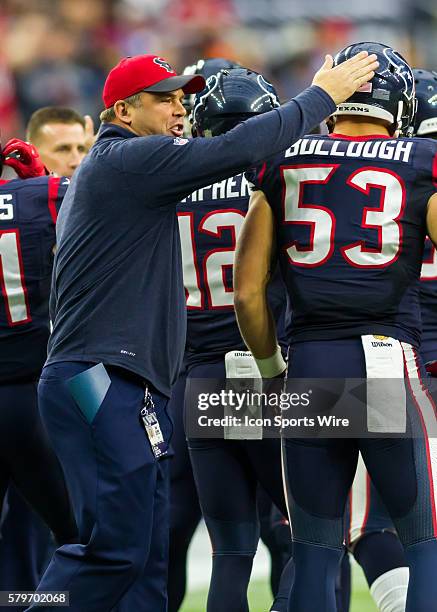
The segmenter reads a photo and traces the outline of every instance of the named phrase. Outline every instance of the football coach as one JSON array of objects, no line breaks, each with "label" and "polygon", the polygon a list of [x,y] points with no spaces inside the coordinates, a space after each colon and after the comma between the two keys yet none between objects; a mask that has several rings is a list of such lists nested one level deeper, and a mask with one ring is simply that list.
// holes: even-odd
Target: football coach
[{"label": "football coach", "polygon": [[[332,56],[327,56],[311,87],[280,108],[250,119],[218,138],[183,139],[184,95],[201,91],[206,86],[202,76],[178,76],[166,61],[151,54],[122,59],[110,72],[104,84],[102,122],[97,141],[75,173],[60,211],[57,224],[57,246],[51,300],[53,331],[39,387],[40,411],[65,473],[79,529],[80,544],[66,545],[57,550],[39,586],[39,591],[69,591],[69,609],[73,612],[110,612],[114,607],[125,612],[165,612],[168,522],[168,456],[172,425],[166,410],[172,386],[177,377],[184,349],[186,316],[176,204],[193,191],[236,174],[286,148],[335,111],[336,106],[372,77],[376,57],[362,53],[332,69]],[[38,610],[54,610],[41,604]]]}]

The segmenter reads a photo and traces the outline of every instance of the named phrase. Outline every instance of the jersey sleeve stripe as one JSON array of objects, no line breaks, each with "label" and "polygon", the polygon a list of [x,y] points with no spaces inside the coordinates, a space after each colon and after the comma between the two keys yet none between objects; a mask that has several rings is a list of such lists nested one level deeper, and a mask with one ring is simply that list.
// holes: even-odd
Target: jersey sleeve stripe
[{"label": "jersey sleeve stripe", "polygon": [[434,157],[433,161],[432,176],[433,185],[437,188],[437,154],[435,154]]},{"label": "jersey sleeve stripe", "polygon": [[423,431],[423,439],[426,455],[428,474],[429,498],[433,527],[433,535],[437,538],[437,440],[432,437],[435,430],[436,414],[436,408],[433,401],[421,379],[420,370],[418,366],[417,356],[413,348],[408,344],[401,342],[403,352],[407,383],[419,417]]},{"label": "jersey sleeve stripe", "polygon": [[56,224],[57,216],[57,211],[56,204],[59,188],[61,177],[50,177],[48,183],[48,206],[50,214],[54,223]]},{"label": "jersey sleeve stripe", "polygon": [[264,162],[258,174],[257,179],[258,185],[261,185],[267,168],[267,166],[266,162]]}]

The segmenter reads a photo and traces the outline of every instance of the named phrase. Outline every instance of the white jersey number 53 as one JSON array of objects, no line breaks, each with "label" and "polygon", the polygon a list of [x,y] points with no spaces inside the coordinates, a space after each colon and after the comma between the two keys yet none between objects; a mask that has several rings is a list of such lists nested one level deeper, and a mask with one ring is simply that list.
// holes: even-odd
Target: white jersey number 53
[{"label": "white jersey number 53", "polygon": [[[371,188],[380,190],[380,205],[365,207],[361,224],[363,228],[378,229],[378,247],[370,247],[362,240],[350,244],[341,248],[341,252],[345,260],[354,267],[367,268],[384,267],[394,262],[399,256],[402,230],[399,220],[402,215],[405,202],[405,188],[400,178],[389,170],[378,168],[362,168],[351,174],[345,183],[369,196]],[[284,220],[286,224],[297,224],[310,226],[310,238],[308,247],[300,245],[294,240],[286,249],[290,261],[293,265],[305,267],[320,266],[330,258],[334,250],[334,242],[336,219],[333,212],[321,203],[302,203],[304,184],[328,184],[339,165],[289,166],[282,169],[283,183],[285,188],[284,207]]]}]

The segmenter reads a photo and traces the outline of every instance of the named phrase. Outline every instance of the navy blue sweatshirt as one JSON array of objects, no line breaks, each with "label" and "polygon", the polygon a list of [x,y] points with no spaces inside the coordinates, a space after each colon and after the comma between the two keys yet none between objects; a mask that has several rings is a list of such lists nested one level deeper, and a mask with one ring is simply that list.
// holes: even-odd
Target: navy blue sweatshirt
[{"label": "navy blue sweatshirt", "polygon": [[185,344],[186,313],[176,204],[195,190],[234,175],[289,146],[335,110],[331,97],[314,85],[280,108],[248,120],[225,134],[216,138],[187,140],[165,136],[139,137],[127,130],[112,124],[103,124],[96,143],[75,174],[65,197],[57,223],[57,244],[51,300],[53,331],[49,344],[48,363],[77,360],[115,365],[138,374],[167,396],[179,372]]}]

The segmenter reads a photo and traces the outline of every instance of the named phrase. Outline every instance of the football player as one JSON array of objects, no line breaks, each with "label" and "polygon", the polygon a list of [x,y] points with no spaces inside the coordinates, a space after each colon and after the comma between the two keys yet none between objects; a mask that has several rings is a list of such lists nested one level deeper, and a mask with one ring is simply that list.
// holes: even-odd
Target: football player
[{"label": "football player", "polygon": [[[188,319],[185,361],[188,380],[199,378],[225,379],[225,370],[237,371],[240,360],[249,370],[252,366],[250,354],[244,352],[244,344],[239,333],[233,308],[232,272],[235,244],[247,210],[249,198],[249,186],[243,175],[238,175],[195,192],[178,206],[178,216],[182,247]],[[280,447],[277,440],[254,441],[213,439],[189,439],[188,445],[203,514],[211,538],[213,551],[213,568],[208,599],[208,611],[228,610],[247,611],[246,593],[259,536],[257,505],[257,489],[260,482],[285,515],[286,511],[280,471]],[[193,113],[193,135],[204,137],[223,134],[249,117],[279,106],[275,89],[260,75],[243,67],[220,71],[209,79],[205,90],[197,95]],[[271,299],[276,307],[278,319],[284,309],[285,293],[279,278],[271,289]],[[191,406],[187,405],[187,419]]]},{"label": "football player", "polygon": [[[18,590],[34,590],[45,568],[50,555],[50,550],[53,545],[47,525],[32,511],[12,484],[7,491],[2,518],[0,548],[0,590],[11,588]],[[28,145],[17,140],[17,145],[23,155],[25,148],[28,155],[35,151],[48,171],[58,176],[70,177],[83,159],[93,141],[93,124],[90,116],[83,117],[73,109],[67,107],[51,106],[39,109],[32,114],[26,128],[26,137]],[[31,170],[28,163],[25,168],[21,163],[20,173],[25,172],[27,178]],[[12,151],[14,140],[6,145]],[[14,157],[9,159],[14,164]]]},{"label": "football player", "polygon": [[[175,455],[171,463],[171,488],[169,572],[168,581],[169,612],[177,612],[184,598],[186,585],[186,560],[188,548],[195,530],[200,520],[201,514],[185,437],[182,419],[186,372],[184,368],[177,383],[173,389],[170,405],[174,423],[174,432],[172,440]],[[279,512],[272,509],[272,501],[260,488],[258,494],[258,511],[260,522],[261,538],[267,547],[271,556],[271,576],[270,580],[273,594],[277,592],[282,570],[290,554],[289,538],[283,538],[284,531],[279,527],[283,524],[276,517]],[[240,67],[237,63],[221,58],[201,59],[195,64],[186,68],[183,74],[201,74],[206,79],[224,69]],[[225,197],[205,204],[210,213],[217,205],[226,207],[229,202],[233,203],[233,198],[229,199]],[[194,105],[195,95],[186,95],[184,104],[187,110],[187,115],[191,116]],[[285,307],[285,293],[280,286],[277,297],[277,311],[282,317],[281,304]],[[187,118],[187,124],[190,137],[192,123]],[[181,207],[185,212],[189,206],[186,201]],[[247,193],[243,199],[247,200],[246,210],[249,196]],[[219,112],[229,112],[226,107]],[[192,270],[186,274],[191,278]],[[186,266],[194,265],[191,260]],[[202,330],[198,329],[199,335],[203,334]],[[204,346],[208,350],[208,341]],[[217,237],[212,241],[217,244]],[[193,210],[198,205],[193,204]],[[280,538],[276,532],[281,533]],[[237,119],[241,118],[239,113]]]},{"label": "football player", "polygon": [[[383,504],[369,477],[360,456],[350,498],[349,524],[346,535],[346,539],[355,558],[362,567],[368,581],[371,593],[379,610],[394,612],[405,610],[409,574],[404,552],[393,525]],[[422,321],[421,355],[429,374],[433,376],[433,370],[437,357],[436,343],[437,333],[436,303],[437,289],[435,281],[437,277],[437,263],[434,259],[436,250],[427,236],[422,267],[420,294]],[[417,103],[417,110],[414,122],[414,135],[427,138],[437,137],[437,73],[421,69],[413,69]]]},{"label": "football player", "polygon": [[[203,376],[213,366],[219,373],[224,367],[224,362],[235,350],[240,354],[244,345],[237,328],[233,309],[232,280],[233,250],[240,225],[248,208],[249,190],[242,174],[194,193],[179,205],[178,209],[184,265],[184,274],[188,307],[187,346],[185,361],[189,379]],[[214,136],[225,132],[249,117],[269,109],[270,104],[278,105],[276,92],[255,73],[242,69],[221,71],[209,81],[207,89],[196,96],[197,103],[193,112],[193,133],[197,136]],[[211,439],[206,444],[212,453],[210,458],[203,450],[205,442],[193,440],[191,453],[200,472],[198,483],[201,499],[207,499],[209,516],[206,520],[213,544],[214,566],[210,600],[217,602],[217,584],[229,583],[227,572],[233,572],[233,580],[237,582],[233,591],[228,589],[220,598],[220,603],[210,604],[235,609],[236,601],[243,602],[242,594],[247,591],[246,574],[235,572],[236,559],[230,564],[227,550],[236,550],[236,534],[230,530],[228,542],[221,542],[218,551],[215,546],[218,537],[217,527],[210,517],[215,515],[224,491],[217,485],[218,475],[213,493],[208,478],[211,463],[219,452],[223,452],[223,487],[229,487],[225,472],[239,457],[232,443],[224,444],[222,440],[215,440],[216,449],[211,447]],[[256,504],[261,537],[268,548],[272,558],[271,586],[275,599],[272,609],[278,612],[286,610],[292,578],[292,563],[284,574],[278,594],[279,579],[291,553],[288,521],[284,519],[285,507],[282,502],[282,513],[272,505],[271,497],[260,487],[255,487],[254,476],[249,469],[244,476],[252,478],[251,495],[256,491]],[[281,344],[286,345],[284,322],[286,298],[282,281],[278,274],[269,287],[269,302],[275,316]],[[251,506],[253,498],[247,496],[235,500],[237,517],[242,512],[256,512]],[[252,560],[245,550],[240,559],[241,566]],[[235,487],[238,489],[244,474],[237,469]],[[198,295],[199,287],[203,294],[198,304],[193,306],[193,296]],[[207,231],[215,216],[218,231]],[[245,462],[245,453],[242,447],[240,461]],[[269,90],[273,101],[264,100]],[[278,447],[274,445],[274,455],[278,457]],[[222,303],[214,302],[220,294]],[[180,465],[180,458],[176,458],[176,465]],[[243,359],[248,360],[247,354],[242,354]],[[255,529],[249,523],[246,529]]]},{"label": "football player", "polygon": [[[15,139],[6,144],[5,149],[11,153],[18,147],[10,158],[8,164],[18,164],[15,169],[24,177],[29,179],[29,174],[35,173],[35,169],[15,158],[19,151],[30,160],[33,155],[34,165],[39,158],[48,171],[58,176],[71,177],[88,150],[93,141],[93,124],[90,116],[83,117],[74,110],[66,107],[51,106],[39,109],[32,114],[26,128],[27,144]],[[12,483],[7,489],[1,523],[0,556],[0,590],[35,590],[48,561],[53,544],[48,527],[23,499]]]},{"label": "football player", "polygon": [[308,136],[268,161],[253,179],[256,187],[237,248],[235,278],[235,302],[239,325],[248,347],[252,350],[263,378],[283,375],[286,369],[276,342],[273,319],[268,309],[265,288],[270,273],[275,244],[292,307],[292,332],[287,376],[294,379],[316,378],[367,378],[367,401],[372,388],[370,378],[399,378],[397,401],[379,406],[377,397],[372,396],[371,431],[393,427],[396,432],[407,428],[408,436],[392,438],[284,438],[284,463],[293,535],[295,577],[289,604],[292,612],[335,611],[334,585],[342,550],[344,505],[354,477],[359,450],[375,485],[391,515],[403,545],[410,570],[407,612],[434,612],[437,608],[437,583],[432,577],[437,561],[437,525],[435,487],[436,464],[435,407],[424,386],[420,358],[416,349],[420,343],[419,278],[425,230],[437,242],[437,198],[433,175],[437,145],[428,139],[396,139],[397,134],[411,135],[415,109],[414,78],[410,67],[396,51],[378,43],[360,43],[347,47],[335,57],[338,64],[363,49],[377,53],[380,66],[370,84],[362,87],[337,109],[329,126],[336,131],[327,136]]},{"label": "football player", "polygon": [[66,107],[51,106],[38,109],[31,116],[26,129],[26,139],[36,147],[43,163],[52,172],[59,176],[71,177],[87,153],[93,141],[93,124],[90,116],[83,117],[73,109]]},{"label": "football player", "polygon": [[[12,483],[7,490],[1,524],[0,555],[0,590],[34,590],[48,562],[53,545],[48,527],[23,499]],[[11,140],[6,146],[11,153],[16,143],[22,155],[32,156],[32,150],[37,155],[48,171],[58,176],[71,177],[92,144],[93,136],[93,126],[91,116],[83,117],[73,109],[65,107],[52,106],[39,109],[32,114],[26,128],[27,145],[20,140]],[[10,156],[9,164],[18,164],[15,169],[27,178],[32,171],[31,167]]]},{"label": "football player", "polygon": [[[429,375],[437,377],[437,252],[429,237],[426,242],[421,274],[420,294],[422,323],[422,333],[421,354]],[[437,73],[421,69],[414,69],[414,74],[416,87],[417,111],[414,125],[415,135],[421,137],[437,139]]]},{"label": "football player", "polygon": [[[185,436],[183,424],[183,412],[186,372],[183,367],[177,382],[173,387],[169,407],[173,418],[174,430],[172,441],[174,453],[170,468],[170,528],[169,551],[168,590],[168,602],[169,612],[177,612],[182,604],[186,589],[186,565],[188,549],[193,536],[201,518],[201,513]],[[238,66],[235,62],[222,58],[199,59],[195,64],[186,67],[183,75],[202,75],[205,79],[225,68],[232,68]],[[191,114],[194,104],[195,94],[187,94],[184,99],[184,105],[187,113],[184,117],[184,132],[186,137],[191,137],[191,123],[188,119]]]},{"label": "football player", "polygon": [[[58,210],[69,181],[65,179],[49,177],[34,147],[15,138],[5,145],[0,162],[13,168],[19,176],[28,179],[0,180],[0,277],[2,287],[0,309],[0,384],[2,435],[0,508],[9,484],[14,483],[13,496],[7,499],[20,514],[13,516],[15,522],[26,517],[16,540],[11,541],[5,509],[2,516],[0,553],[4,559],[0,575],[1,589],[8,590],[35,590],[45,565],[49,535],[47,527],[40,525],[39,520],[31,521],[20,493],[54,532],[59,544],[75,541],[77,532],[61,468],[40,421],[37,404],[37,382],[45,359],[49,328],[48,304],[55,239],[55,224]],[[16,549],[20,549],[22,558],[17,558]],[[7,551],[12,552],[12,559],[7,558]],[[13,500],[20,498],[16,505]]]}]

